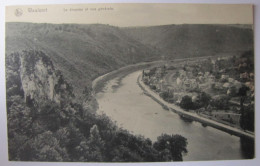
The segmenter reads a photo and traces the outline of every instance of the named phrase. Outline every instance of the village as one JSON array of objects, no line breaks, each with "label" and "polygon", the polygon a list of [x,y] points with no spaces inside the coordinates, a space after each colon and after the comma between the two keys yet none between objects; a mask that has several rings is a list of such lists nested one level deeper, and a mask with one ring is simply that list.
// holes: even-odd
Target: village
[{"label": "village", "polygon": [[246,129],[252,131],[254,130],[250,121],[254,121],[254,96],[254,70],[253,59],[245,53],[247,55],[228,57],[213,57],[195,60],[186,60],[179,63],[169,62],[162,66],[143,70],[142,78],[143,82],[156,92],[166,101],[177,105],[187,111],[195,113],[199,115],[233,127]]}]

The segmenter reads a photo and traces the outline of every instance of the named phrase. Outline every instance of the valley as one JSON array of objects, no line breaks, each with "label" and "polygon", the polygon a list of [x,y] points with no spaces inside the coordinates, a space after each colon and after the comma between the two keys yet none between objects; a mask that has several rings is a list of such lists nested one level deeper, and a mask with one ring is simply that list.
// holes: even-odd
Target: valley
[{"label": "valley", "polygon": [[[188,95],[192,90],[190,80],[202,78],[200,84],[207,82],[211,73],[214,77],[230,74],[234,80],[241,75],[241,82],[249,87],[254,81],[254,70],[253,31],[250,25],[205,25],[193,24],[165,25],[146,27],[129,27],[125,28],[102,24],[60,24],[7,22],[6,27],[6,84],[9,154],[9,161],[29,161],[110,162],[140,162],[198,160],[248,159],[254,157],[254,143],[241,137],[233,136],[210,127],[203,126],[199,123],[184,121],[175,113],[166,110],[146,95],[144,91],[138,86],[137,79],[142,72],[143,81],[153,92],[160,93],[172,88],[175,92],[179,91]],[[213,74],[208,71],[207,62],[203,64],[198,64],[208,58],[216,59],[220,57],[240,57],[239,63],[233,66],[239,69],[239,74],[226,69],[219,76],[220,68]],[[248,117],[243,123],[248,124],[248,118],[254,118],[254,114],[248,114],[247,108],[241,110],[241,116]],[[217,78],[216,84],[221,82],[221,86],[228,82],[232,85],[232,79],[224,78]],[[176,98],[172,97],[172,101],[176,102],[183,97],[173,93]],[[220,63],[220,67],[229,69],[229,64]],[[204,88],[200,88],[210,93],[210,87]],[[245,106],[249,102],[244,98],[242,98]],[[249,98],[252,105],[253,98]],[[242,92],[242,96],[248,96]],[[200,153],[201,149],[206,153]],[[236,106],[238,101],[234,100]],[[175,81],[179,79],[179,84]]]}]

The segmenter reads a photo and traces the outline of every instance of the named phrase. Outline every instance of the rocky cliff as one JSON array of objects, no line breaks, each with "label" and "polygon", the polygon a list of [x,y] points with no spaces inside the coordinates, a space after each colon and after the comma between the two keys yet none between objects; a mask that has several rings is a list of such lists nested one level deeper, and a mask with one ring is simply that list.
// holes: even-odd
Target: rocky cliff
[{"label": "rocky cliff", "polygon": [[[54,66],[51,60],[44,53],[40,51],[31,50],[12,54],[7,56],[6,59],[7,94],[13,91],[17,90],[21,91],[20,93],[23,97],[25,102],[33,104],[37,103],[43,100],[49,100],[54,102],[60,104],[62,100],[66,97],[67,98],[73,97],[72,87],[63,79],[63,77],[59,71],[55,70]],[[16,87],[16,89],[13,88]]]}]

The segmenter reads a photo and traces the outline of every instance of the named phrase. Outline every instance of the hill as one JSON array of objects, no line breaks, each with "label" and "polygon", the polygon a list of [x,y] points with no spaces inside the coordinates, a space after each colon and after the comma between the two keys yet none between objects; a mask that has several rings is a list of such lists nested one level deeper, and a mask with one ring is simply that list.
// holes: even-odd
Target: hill
[{"label": "hill", "polygon": [[240,54],[246,50],[253,50],[253,32],[249,25],[197,25],[193,24],[153,26],[151,27],[142,27],[120,28],[112,26],[100,24],[91,24],[87,25],[75,24],[47,24],[25,23],[6,23],[6,55],[24,50],[40,50],[50,57],[55,67],[60,70],[68,82],[73,85],[76,95],[80,94],[85,86],[90,86],[92,80],[98,76],[127,65],[139,62],[157,60],[163,58],[167,58],[171,59],[201,56],[210,56],[218,54],[226,54],[230,55],[235,54]]},{"label": "hill", "polygon": [[163,56],[170,58],[170,59],[179,58],[202,56],[213,56],[217,54],[240,54],[245,51],[253,49],[253,33],[252,26],[248,25],[224,25],[218,24],[214,25],[194,24],[183,24],[179,25],[167,25],[148,27],[137,27],[123,28],[124,32],[133,38],[148,46],[152,46],[156,49],[159,49]]},{"label": "hill", "polygon": [[6,89],[7,102],[8,150],[8,156],[10,161],[38,161],[95,162],[138,162],[183,161],[183,153],[187,153],[187,139],[179,135],[171,135],[163,134],[154,142],[141,136],[131,134],[127,131],[119,127],[106,116],[93,113],[90,109],[85,109],[81,102],[75,99],[73,92],[73,88],[67,82],[60,71],[56,69],[51,60],[46,54],[40,51],[33,50],[13,53],[6,57],[6,80],[7,84]]},{"label": "hill", "polygon": [[51,24],[17,23],[6,23],[6,55],[24,50],[41,50],[47,55],[49,55],[56,68],[60,70],[69,83],[73,85],[77,94],[81,93],[84,86],[89,85],[94,78],[98,76],[126,65],[142,61],[148,61],[156,58],[155,51],[147,46],[135,40],[128,36],[120,29],[113,26],[97,24],[88,25],[72,24]]}]

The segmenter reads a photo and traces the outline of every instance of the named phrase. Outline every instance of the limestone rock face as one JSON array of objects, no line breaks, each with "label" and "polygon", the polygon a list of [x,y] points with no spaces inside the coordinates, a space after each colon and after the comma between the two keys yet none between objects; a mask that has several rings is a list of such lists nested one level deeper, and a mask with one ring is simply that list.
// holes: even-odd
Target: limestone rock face
[{"label": "limestone rock face", "polygon": [[[28,51],[24,51],[20,53],[11,54],[7,58],[7,70],[11,68],[11,71],[7,71],[7,80],[8,78],[8,73],[16,73],[17,77],[16,82],[20,81],[21,88],[23,92],[23,95],[25,102],[48,100],[53,101],[59,104],[64,97],[72,96],[72,89],[69,85],[63,78],[59,71],[55,70],[52,62],[49,57],[46,56],[43,52],[32,50]],[[16,66],[11,67],[15,64]],[[10,86],[12,85],[7,85]]]}]

